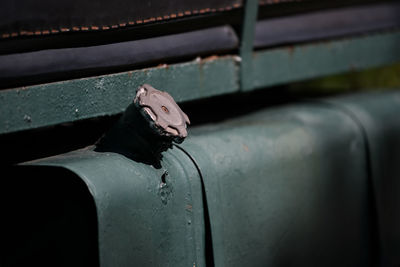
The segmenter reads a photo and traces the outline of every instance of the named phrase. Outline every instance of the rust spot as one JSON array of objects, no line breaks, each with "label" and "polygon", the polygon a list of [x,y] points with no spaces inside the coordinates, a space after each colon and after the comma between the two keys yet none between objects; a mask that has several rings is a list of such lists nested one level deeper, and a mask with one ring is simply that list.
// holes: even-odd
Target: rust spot
[{"label": "rust spot", "polygon": [[244,151],[248,152],[249,150],[248,145],[247,147],[244,143],[242,146],[243,146]]},{"label": "rust spot", "polygon": [[292,57],[294,53],[294,46],[292,45],[290,46],[288,46],[287,49],[288,54]]},{"label": "rust spot", "polygon": [[208,62],[216,60],[220,58],[219,56],[215,55],[211,55],[211,56],[201,59],[201,62]]},{"label": "rust spot", "polygon": [[186,209],[190,211],[192,211],[192,205],[186,205]]},{"label": "rust spot", "polygon": [[168,69],[170,67],[168,65],[164,63],[165,64],[160,64],[156,66],[157,69],[161,69],[164,68]]}]

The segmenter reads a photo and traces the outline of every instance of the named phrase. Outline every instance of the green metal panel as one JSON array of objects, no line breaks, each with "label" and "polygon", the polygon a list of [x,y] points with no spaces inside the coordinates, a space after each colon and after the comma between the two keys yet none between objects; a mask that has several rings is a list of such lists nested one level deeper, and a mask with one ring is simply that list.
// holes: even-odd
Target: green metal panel
[{"label": "green metal panel", "polygon": [[244,15],[242,30],[242,34],[240,52],[241,61],[240,68],[240,75],[241,89],[251,88],[252,84],[252,77],[246,74],[252,71],[252,57],[255,29],[257,19],[258,9],[258,0],[246,0],[245,4]]},{"label": "green metal panel", "polygon": [[368,145],[370,169],[370,173],[375,195],[378,229],[381,253],[381,266],[398,266],[400,263],[400,231],[399,227],[400,223],[400,116],[400,91],[394,91],[392,92],[379,92],[360,95],[352,95],[333,99],[329,101],[355,119],[364,133]]},{"label": "green metal panel", "polygon": [[253,83],[251,89],[259,88],[313,78],[321,76],[344,72],[364,69],[397,62],[400,60],[400,32],[390,32],[389,33],[366,36],[355,38],[332,41],[327,41],[314,44],[309,44],[279,48],[269,50],[254,52],[252,71],[247,73],[248,77],[252,77]]},{"label": "green metal panel", "polygon": [[[398,116],[400,93],[362,95],[272,108],[221,123],[192,128],[188,137],[179,150],[175,147],[164,154],[162,168],[156,169],[114,153],[100,153],[85,149],[54,157],[30,162],[23,165],[58,168],[70,171],[83,181],[94,200],[97,210],[100,266],[204,266],[208,263],[218,266],[285,266],[289,264],[303,266],[367,266],[376,264],[379,244],[375,242],[375,214],[371,202],[376,195],[383,263],[398,263],[398,230],[397,232],[399,199],[396,193],[400,171],[397,165],[400,130]],[[371,170],[375,192],[370,186],[369,166]],[[206,252],[211,248],[213,252],[212,258]],[[203,198],[203,181],[206,198]]]},{"label": "green metal panel", "polygon": [[205,266],[204,220],[201,184],[199,174],[191,160],[180,149],[173,149],[171,153],[165,153],[161,169],[156,169],[148,165],[137,163],[116,153],[98,153],[88,149],[27,163],[26,165],[57,167],[70,170],[85,182],[96,204],[98,221],[98,237],[100,260],[100,266]]},{"label": "green metal panel", "polygon": [[239,86],[236,77],[236,71],[235,58],[228,57],[204,59],[176,65],[164,65],[159,67],[97,77],[73,80],[0,91],[0,133],[7,133],[57,124],[101,116],[121,113],[132,101],[139,86],[145,83],[149,83],[155,87],[168,92],[179,102],[202,98],[238,91]]},{"label": "green metal panel", "polygon": [[318,104],[307,104],[271,109],[216,125],[209,125],[192,130],[189,137],[182,145],[194,158],[202,173],[210,217],[215,266],[368,266],[374,264],[374,251],[372,246],[371,232],[367,167],[363,136],[357,125],[349,116],[331,107]]}]

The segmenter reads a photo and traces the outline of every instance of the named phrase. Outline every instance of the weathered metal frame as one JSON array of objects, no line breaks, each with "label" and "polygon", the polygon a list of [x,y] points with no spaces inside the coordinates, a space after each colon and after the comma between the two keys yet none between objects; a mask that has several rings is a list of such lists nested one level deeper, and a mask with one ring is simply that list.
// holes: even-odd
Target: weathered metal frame
[{"label": "weathered metal frame", "polygon": [[342,39],[253,51],[254,30],[257,18],[257,1],[250,0],[246,2],[243,19],[242,40],[239,55],[223,56],[214,56],[203,59],[199,58],[189,62],[154,67],[113,74],[10,89],[0,90],[0,134],[4,134],[104,116],[119,114],[130,104],[134,97],[137,87],[145,83],[150,83],[156,87],[169,92],[178,102],[182,102],[219,95],[253,90],[276,85],[354,70],[358,70],[386,65],[400,61],[400,31],[390,31]]},{"label": "weathered metal frame", "polygon": [[134,99],[138,86],[147,83],[170,93],[176,100],[180,102],[238,91],[239,87],[237,83],[235,57],[224,57],[217,60],[211,59],[196,60],[188,63],[161,66],[154,68],[132,71],[110,75],[45,84],[0,91],[0,133],[7,133],[96,117],[121,113]]}]

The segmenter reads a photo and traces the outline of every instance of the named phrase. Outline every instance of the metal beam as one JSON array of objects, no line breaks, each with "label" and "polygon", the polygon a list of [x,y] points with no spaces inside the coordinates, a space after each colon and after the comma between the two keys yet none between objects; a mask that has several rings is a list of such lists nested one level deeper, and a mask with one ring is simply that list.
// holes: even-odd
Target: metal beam
[{"label": "metal beam", "polygon": [[117,114],[125,110],[133,99],[139,86],[145,83],[149,83],[161,90],[167,91],[179,102],[208,97],[238,91],[239,87],[236,77],[236,68],[235,57],[212,57],[181,64],[169,65],[163,65],[158,67],[102,76],[18,88],[0,91],[0,134],[8,133],[96,117]]},{"label": "metal beam", "polygon": [[400,31],[393,31],[384,33],[347,39],[284,47],[254,52],[250,57],[251,71],[246,71],[248,86],[240,88],[241,77],[236,56],[214,57],[199,59],[189,62],[102,76],[4,90],[0,90],[0,134],[9,133],[102,116],[113,115],[120,113],[130,104],[135,95],[136,88],[143,83],[149,83],[159,89],[167,91],[179,102],[238,92],[242,90],[246,91],[339,73],[386,65],[400,61]]},{"label": "metal beam", "polygon": [[368,68],[380,66],[393,63],[400,61],[400,32],[389,32],[387,33],[356,37],[358,38],[345,39],[293,46],[290,46],[254,52],[252,62],[252,72],[248,72],[249,77],[252,82],[251,86],[244,88],[248,90],[282,84],[329,75],[351,71],[356,71]]}]

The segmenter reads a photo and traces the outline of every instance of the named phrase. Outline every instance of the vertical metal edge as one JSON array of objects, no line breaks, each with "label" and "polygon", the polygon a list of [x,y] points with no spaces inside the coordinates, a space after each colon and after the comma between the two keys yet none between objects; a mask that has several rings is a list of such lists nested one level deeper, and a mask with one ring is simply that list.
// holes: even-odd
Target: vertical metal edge
[{"label": "vertical metal edge", "polygon": [[241,38],[240,53],[241,62],[240,66],[240,70],[239,79],[240,77],[241,90],[246,90],[252,88],[252,75],[253,69],[252,59],[253,47],[258,10],[258,0],[246,0],[244,7],[244,13]]}]

